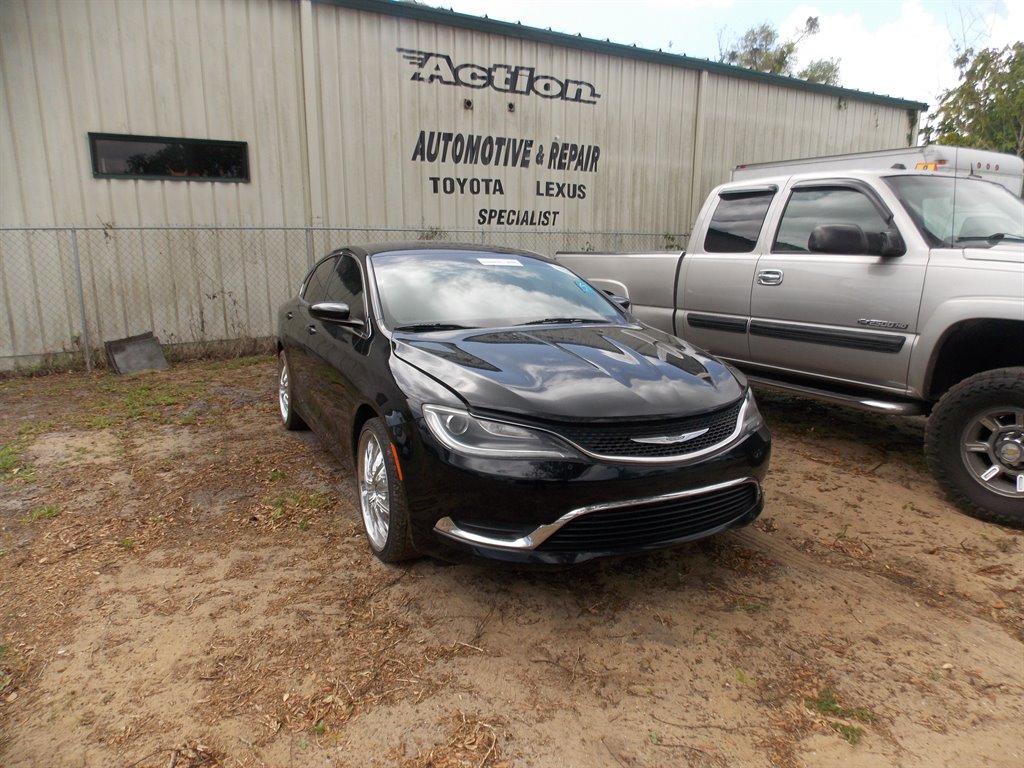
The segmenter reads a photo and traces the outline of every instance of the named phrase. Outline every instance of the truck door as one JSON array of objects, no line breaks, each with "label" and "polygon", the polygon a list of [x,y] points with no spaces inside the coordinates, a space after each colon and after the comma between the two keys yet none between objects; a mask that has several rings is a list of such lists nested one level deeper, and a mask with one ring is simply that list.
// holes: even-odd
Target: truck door
[{"label": "truck door", "polygon": [[763,223],[777,190],[774,184],[725,191],[707,201],[697,221],[708,224],[699,226],[683,259],[677,290],[675,328],[677,335],[716,355],[736,361],[747,361],[749,357],[747,333],[750,311],[750,288],[757,263]]},{"label": "truck door", "polygon": [[750,348],[751,362],[783,372],[814,374],[854,384],[905,390],[909,360],[917,330],[917,319],[927,260],[927,249],[902,249],[892,212],[868,183],[850,179],[805,182],[792,186],[771,242],[758,262],[751,297]]}]

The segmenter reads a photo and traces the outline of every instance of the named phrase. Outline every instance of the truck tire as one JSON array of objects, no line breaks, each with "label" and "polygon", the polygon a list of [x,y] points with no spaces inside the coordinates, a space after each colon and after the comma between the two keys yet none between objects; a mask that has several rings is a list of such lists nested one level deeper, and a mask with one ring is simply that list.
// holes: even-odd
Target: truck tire
[{"label": "truck tire", "polygon": [[925,450],[932,472],[948,493],[966,513],[980,519],[1016,528],[1024,528],[1024,366],[982,372],[966,379],[949,389],[936,405],[928,421],[925,438]]}]

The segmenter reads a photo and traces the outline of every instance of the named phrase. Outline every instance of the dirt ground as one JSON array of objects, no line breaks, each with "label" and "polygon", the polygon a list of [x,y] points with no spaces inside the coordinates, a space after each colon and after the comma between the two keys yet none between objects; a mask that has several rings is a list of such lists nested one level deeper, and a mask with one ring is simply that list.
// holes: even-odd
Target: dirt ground
[{"label": "dirt ground", "polygon": [[764,393],[760,402],[776,438],[765,511],[756,525],[654,556],[607,562],[559,573],[518,573],[420,560],[402,567],[385,567],[370,556],[358,522],[351,466],[340,464],[307,433],[286,433],[276,419],[273,360],[261,358],[177,365],[173,370],[123,377],[78,373],[0,382],[0,765],[191,768],[198,766],[602,767],[681,766],[1022,766],[1024,754],[1024,534],[960,515],[933,486],[921,456],[922,421],[877,417]]}]

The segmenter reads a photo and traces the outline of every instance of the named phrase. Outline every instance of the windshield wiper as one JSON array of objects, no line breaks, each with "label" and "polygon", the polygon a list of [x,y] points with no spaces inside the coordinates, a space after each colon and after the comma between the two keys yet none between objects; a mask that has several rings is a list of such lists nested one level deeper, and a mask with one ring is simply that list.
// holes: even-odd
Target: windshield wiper
[{"label": "windshield wiper", "polygon": [[955,242],[962,242],[983,241],[992,244],[997,244],[1002,241],[1015,242],[1024,242],[1024,237],[1002,233],[994,233],[986,236],[959,236],[955,238]]},{"label": "windshield wiper", "polygon": [[551,324],[606,324],[613,321],[609,319],[585,318],[561,317],[551,317],[518,324],[520,326]]},{"label": "windshield wiper", "polygon": [[466,326],[453,323],[436,322],[432,323],[422,323],[397,326],[392,330],[399,331],[413,332],[415,333],[424,332],[454,330],[464,330],[476,328],[472,326]]}]

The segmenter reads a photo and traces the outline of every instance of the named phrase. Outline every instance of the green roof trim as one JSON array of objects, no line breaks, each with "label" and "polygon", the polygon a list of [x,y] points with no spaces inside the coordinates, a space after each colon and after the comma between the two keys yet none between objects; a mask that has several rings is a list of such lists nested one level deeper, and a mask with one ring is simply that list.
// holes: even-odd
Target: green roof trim
[{"label": "green roof trim", "polygon": [[929,106],[925,103],[833,86],[809,82],[795,78],[770,74],[722,63],[616,43],[601,41],[574,35],[458,13],[453,11],[391,0],[311,0],[316,4],[330,5],[516,38],[595,53],[669,66],[708,72],[715,74],[864,102],[881,104],[888,107],[923,112]]}]

